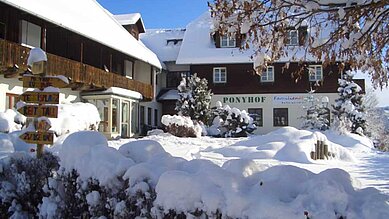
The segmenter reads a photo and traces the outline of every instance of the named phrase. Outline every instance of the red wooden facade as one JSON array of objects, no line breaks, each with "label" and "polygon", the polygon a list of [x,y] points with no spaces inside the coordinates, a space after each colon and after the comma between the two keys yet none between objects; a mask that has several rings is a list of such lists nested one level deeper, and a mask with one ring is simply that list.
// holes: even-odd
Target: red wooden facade
[{"label": "red wooden facade", "polygon": [[[191,65],[191,74],[196,73],[201,78],[207,79],[209,88],[211,89],[214,94],[259,94],[282,93],[307,93],[311,88],[315,89],[317,93],[337,93],[338,81],[341,73],[336,65],[328,66],[323,69],[323,81],[319,82],[321,86],[316,86],[314,82],[310,82],[308,71],[304,72],[298,76],[300,67],[298,63],[290,63],[289,68],[285,68],[285,63],[274,63],[274,82],[261,82],[260,76],[254,73],[252,62],[246,64],[217,64],[195,65]],[[213,69],[218,67],[226,67],[227,71],[227,83],[213,83]],[[364,90],[364,80],[355,80],[360,85]],[[306,65],[317,65],[317,63],[306,63]]]}]

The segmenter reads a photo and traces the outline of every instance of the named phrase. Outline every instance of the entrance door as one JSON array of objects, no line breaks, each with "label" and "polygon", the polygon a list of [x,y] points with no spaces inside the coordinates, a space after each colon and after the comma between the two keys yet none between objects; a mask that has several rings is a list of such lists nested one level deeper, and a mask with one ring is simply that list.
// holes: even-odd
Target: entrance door
[{"label": "entrance door", "polygon": [[130,137],[130,103],[126,101],[122,101],[122,110],[121,133],[121,137]]}]

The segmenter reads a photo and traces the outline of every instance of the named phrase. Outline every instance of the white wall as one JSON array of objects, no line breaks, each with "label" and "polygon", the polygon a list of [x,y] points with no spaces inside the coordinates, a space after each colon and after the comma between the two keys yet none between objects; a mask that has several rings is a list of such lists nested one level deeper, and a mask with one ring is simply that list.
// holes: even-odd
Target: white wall
[{"label": "white wall", "polygon": [[[211,102],[212,108],[218,100],[224,105],[228,105],[232,108],[233,106],[239,109],[248,111],[249,108],[262,108],[263,116],[263,127],[257,127],[256,133],[261,134],[265,134],[279,128],[273,126],[273,108],[288,108],[288,122],[289,126],[300,128],[302,123],[300,117],[306,114],[306,110],[302,108],[309,105],[305,99],[308,95],[306,94],[294,94],[255,94],[233,95],[213,95]],[[328,97],[330,101],[328,107],[329,109],[333,108],[331,106],[338,97],[338,93],[326,93],[320,94],[314,94],[314,96],[320,102],[323,97]]]}]

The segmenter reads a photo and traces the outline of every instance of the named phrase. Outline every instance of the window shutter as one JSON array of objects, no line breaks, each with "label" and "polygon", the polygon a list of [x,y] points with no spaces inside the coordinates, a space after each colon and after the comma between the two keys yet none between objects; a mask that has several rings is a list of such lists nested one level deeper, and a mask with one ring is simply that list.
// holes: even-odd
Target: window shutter
[{"label": "window shutter", "polygon": [[216,48],[220,48],[220,36],[219,32],[215,32],[213,35],[213,37],[215,44]]}]

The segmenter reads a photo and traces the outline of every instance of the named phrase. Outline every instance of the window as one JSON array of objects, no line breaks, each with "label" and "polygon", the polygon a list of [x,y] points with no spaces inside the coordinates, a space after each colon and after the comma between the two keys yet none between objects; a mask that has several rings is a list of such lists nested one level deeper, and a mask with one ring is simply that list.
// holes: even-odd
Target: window
[{"label": "window", "polygon": [[5,104],[6,109],[15,109],[16,102],[18,101],[18,96],[19,95],[15,94],[6,93],[6,106]]},{"label": "window", "polygon": [[168,72],[166,75],[166,80],[167,88],[177,88],[177,87],[180,83],[183,77],[190,77],[190,72],[188,71],[179,71],[175,72]]},{"label": "window", "polygon": [[111,119],[112,123],[112,131],[110,132],[117,133],[119,131],[118,126],[120,121],[119,120],[119,109],[120,105],[119,104],[119,100],[117,99],[112,99],[112,115]]},{"label": "window", "polygon": [[87,101],[92,104],[95,105],[99,113],[100,118],[101,120],[98,127],[98,131],[108,133],[109,131],[108,124],[109,126],[108,110],[109,112],[109,99],[88,99]]},{"label": "window", "polygon": [[274,82],[274,67],[272,66],[268,66],[266,71],[262,73],[261,78],[261,82]]},{"label": "window", "polygon": [[249,108],[248,111],[249,115],[253,118],[254,122],[255,125],[259,127],[262,127],[263,125],[263,109],[261,108]]},{"label": "window", "polygon": [[41,47],[41,27],[37,25],[24,20],[22,20],[21,23],[21,43],[28,46],[35,47]]},{"label": "window", "polygon": [[5,30],[6,32],[5,24],[0,22],[0,39],[5,39]]},{"label": "window", "polygon": [[140,113],[139,117],[141,129],[143,129],[143,127],[145,123],[145,108],[144,106],[140,106],[140,110],[139,114]]},{"label": "window", "polygon": [[228,36],[224,35],[226,36],[220,36],[220,47],[225,48],[237,47],[236,46],[236,39],[232,36]]},{"label": "window", "polygon": [[132,114],[130,121],[131,119],[131,134],[134,134],[139,132],[138,122],[139,120],[138,114],[139,104],[136,102],[131,102],[131,116]]},{"label": "window", "polygon": [[309,68],[309,81],[321,81],[323,78],[322,66],[320,65],[310,65]]},{"label": "window", "polygon": [[147,114],[147,123],[150,127],[152,124],[151,125],[152,119],[152,108],[148,108],[147,111],[148,109]]},{"label": "window", "polygon": [[131,79],[133,79],[133,66],[134,66],[132,61],[126,60],[124,61],[125,75],[125,76]]},{"label": "window", "polygon": [[166,45],[169,46],[173,46],[175,45],[180,46],[182,43],[183,39],[167,39],[167,41]]},{"label": "window", "polygon": [[213,82],[216,83],[226,83],[227,81],[227,71],[225,67],[216,67],[218,68],[213,68]]},{"label": "window", "polygon": [[287,34],[287,45],[299,45],[298,38],[298,30],[289,30]]},{"label": "window", "polygon": [[288,108],[274,108],[273,111],[273,126],[288,126]]},{"label": "window", "polygon": [[122,106],[121,127],[121,137],[129,137],[130,115],[130,102],[124,101],[122,101]]},{"label": "window", "polygon": [[158,111],[156,108],[154,111],[154,126],[158,126]]}]

